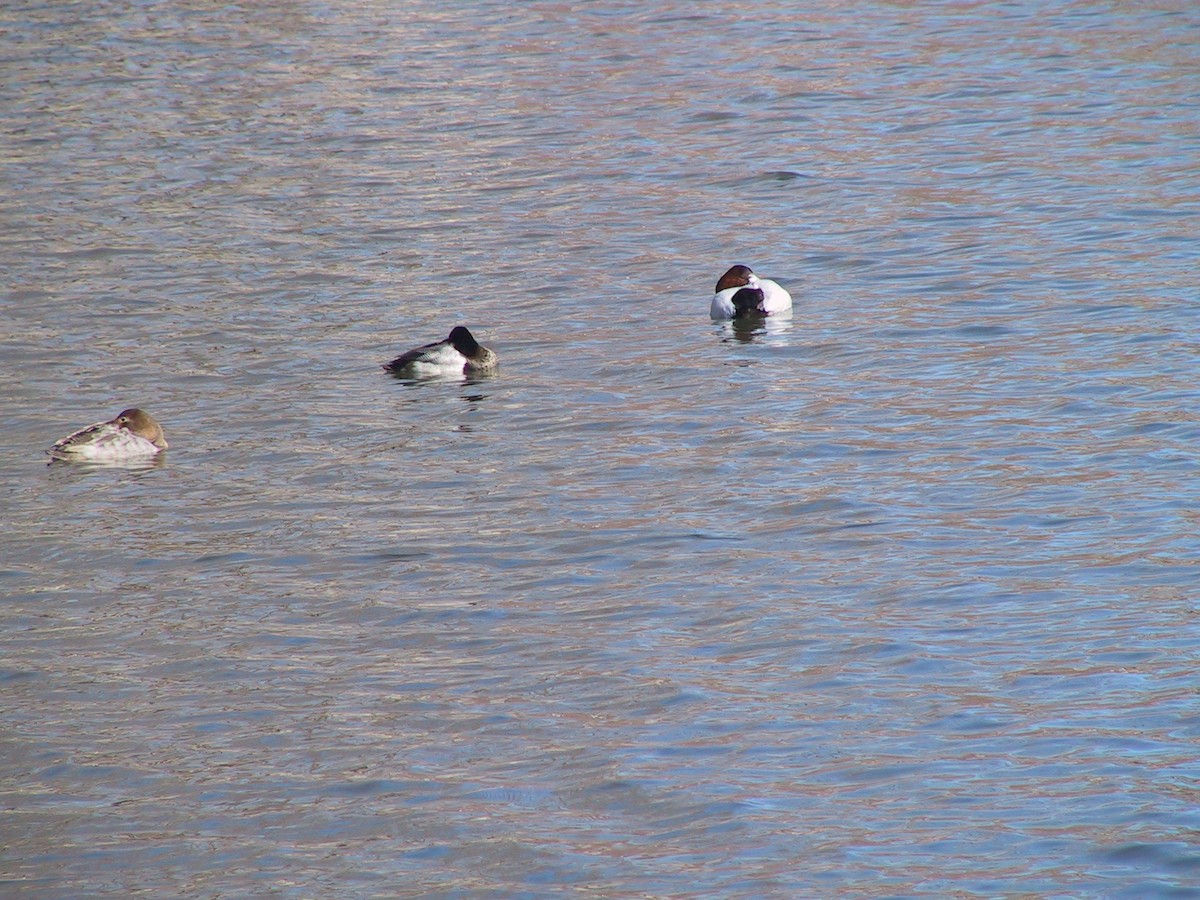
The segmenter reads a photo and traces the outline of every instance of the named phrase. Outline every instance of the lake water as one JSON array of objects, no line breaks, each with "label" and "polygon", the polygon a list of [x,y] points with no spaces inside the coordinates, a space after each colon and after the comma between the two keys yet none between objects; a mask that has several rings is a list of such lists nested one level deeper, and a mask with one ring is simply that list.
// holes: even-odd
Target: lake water
[{"label": "lake water", "polygon": [[[5,897],[943,896],[1200,897],[1200,411],[1197,271],[1200,254],[1200,13],[1194,4],[803,4],[153,2],[13,3],[1,8],[0,215],[3,542],[0,659],[3,814],[0,891]],[[147,468],[48,467],[43,450],[57,438],[137,404],[162,421],[172,447]],[[394,380],[379,365],[459,323],[501,354],[500,372],[475,382]],[[793,291],[795,315],[737,328],[707,318],[713,283],[729,264],[746,263]]]}]

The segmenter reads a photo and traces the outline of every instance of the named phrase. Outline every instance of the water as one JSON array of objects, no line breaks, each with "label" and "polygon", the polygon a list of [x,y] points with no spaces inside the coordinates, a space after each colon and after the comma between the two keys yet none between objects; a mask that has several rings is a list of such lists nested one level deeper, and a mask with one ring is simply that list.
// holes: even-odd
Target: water
[{"label": "water", "polygon": [[[1,369],[9,400],[0,445],[3,504],[3,894],[7,897],[774,896],[1200,896],[1197,663],[1197,273],[1200,15],[1190,6],[999,5],[701,6],[689,4],[179,3],[12,4],[2,9]],[[163,421],[172,449],[150,468],[46,466],[51,441],[136,403]],[[396,381],[379,365],[464,323],[502,358],[498,375],[468,383]],[[793,290],[794,318],[736,330],[706,318],[712,284],[730,263],[745,262]]]}]

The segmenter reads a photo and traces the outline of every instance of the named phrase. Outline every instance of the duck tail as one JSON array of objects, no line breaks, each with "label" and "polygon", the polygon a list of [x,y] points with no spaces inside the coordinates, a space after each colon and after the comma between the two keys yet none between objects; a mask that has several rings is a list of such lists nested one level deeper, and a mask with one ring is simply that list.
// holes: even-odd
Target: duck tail
[{"label": "duck tail", "polygon": [[731,299],[734,309],[734,318],[755,315],[761,315],[765,313],[763,306],[764,298],[764,293],[760,288],[743,288],[733,295]]}]

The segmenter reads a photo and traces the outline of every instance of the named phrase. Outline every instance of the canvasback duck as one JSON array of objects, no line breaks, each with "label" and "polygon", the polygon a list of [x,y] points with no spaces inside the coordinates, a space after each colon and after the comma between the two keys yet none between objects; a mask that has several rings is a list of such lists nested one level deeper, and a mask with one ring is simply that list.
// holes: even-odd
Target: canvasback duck
[{"label": "canvasback duck", "polygon": [[747,265],[735,265],[728,269],[717,283],[709,315],[714,319],[730,319],[756,315],[766,316],[784,312],[792,309],[792,298],[788,291],[773,280],[759,278]]},{"label": "canvasback duck", "polygon": [[168,447],[163,430],[158,422],[149,414],[138,408],[130,408],[124,410],[111,420],[94,424],[78,431],[56,442],[46,451],[52,458],[62,460],[124,460],[154,456]]},{"label": "canvasback duck", "polygon": [[480,345],[466,327],[456,326],[451,331],[447,339],[418,347],[403,354],[384,366],[387,371],[397,375],[418,376],[444,374],[465,374],[486,372],[496,368],[498,361],[497,353]]}]

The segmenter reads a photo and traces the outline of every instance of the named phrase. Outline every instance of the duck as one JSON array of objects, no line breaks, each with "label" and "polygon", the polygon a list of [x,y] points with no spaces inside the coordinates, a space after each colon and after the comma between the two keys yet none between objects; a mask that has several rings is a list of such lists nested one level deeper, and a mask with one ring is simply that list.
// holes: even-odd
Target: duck
[{"label": "duck", "polygon": [[455,326],[445,340],[424,345],[406,352],[384,366],[385,370],[397,375],[416,376],[446,374],[466,374],[487,372],[496,368],[499,360],[496,353],[480,344],[465,326]]},{"label": "duck", "polygon": [[150,414],[138,408],[127,408],[110,420],[94,424],[79,430],[54,443],[46,452],[55,460],[123,460],[152,457],[169,447],[162,427]]},{"label": "duck", "polygon": [[773,280],[760,278],[747,266],[738,264],[728,269],[717,282],[709,316],[714,319],[733,319],[756,315],[768,316],[788,311],[792,308],[792,299],[789,292]]}]

